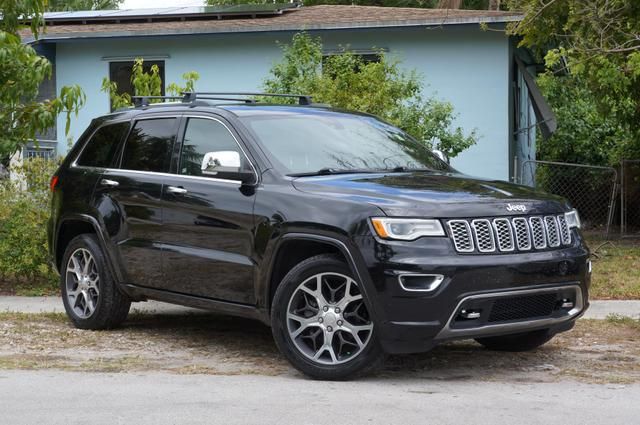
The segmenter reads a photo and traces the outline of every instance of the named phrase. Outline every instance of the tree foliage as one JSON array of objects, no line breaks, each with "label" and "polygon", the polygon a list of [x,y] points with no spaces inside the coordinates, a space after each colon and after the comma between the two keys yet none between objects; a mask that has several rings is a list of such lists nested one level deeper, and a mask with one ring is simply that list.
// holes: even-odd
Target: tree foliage
[{"label": "tree foliage", "polygon": [[60,113],[67,113],[66,133],[69,129],[71,114],[76,113],[84,102],[84,94],[79,86],[62,87],[59,96],[49,100],[38,100],[39,85],[46,79],[51,78],[51,65],[48,60],[38,55],[32,47],[22,43],[18,31],[25,26],[24,15],[33,17],[28,24],[36,38],[43,24],[42,17],[44,6],[43,0],[2,0],[0,11],[1,18],[0,23],[0,159],[4,160],[30,141],[35,141],[36,135],[54,126]]},{"label": "tree foliage", "polygon": [[73,11],[96,10],[117,10],[124,0],[47,0],[46,11]]},{"label": "tree foliage", "polygon": [[[577,136],[590,127],[596,131],[587,138],[594,153],[607,146],[608,154],[596,154],[612,163],[623,157],[640,159],[640,52],[640,2],[632,0],[512,0],[508,7],[524,11],[524,20],[509,26],[509,32],[523,37],[520,45],[533,50],[545,62],[546,74],[542,79],[548,97],[555,100],[557,113],[561,114],[560,127],[564,126],[565,143],[577,146],[585,142]],[[550,143],[560,143],[559,134]],[[569,125],[576,127],[573,137]],[[580,97],[563,97],[567,95]]]},{"label": "tree foliage", "polygon": [[[150,67],[149,71],[144,71],[144,60],[141,58],[136,58],[132,69],[131,82],[134,89],[134,96],[162,96],[162,81],[158,66],[154,64]],[[133,105],[132,96],[127,93],[118,93],[117,83],[112,81],[105,77],[102,81],[102,85],[101,90],[109,94],[112,108],[116,109]],[[199,73],[192,71],[182,74],[183,84],[171,83],[166,86],[166,92],[172,96],[180,96],[182,92],[194,91],[195,83],[199,78]],[[161,102],[161,99],[152,99],[150,103]]]},{"label": "tree foliage", "polygon": [[379,61],[367,62],[360,56],[345,48],[338,54],[323,57],[321,38],[314,38],[305,33],[294,34],[291,44],[283,45],[283,59],[272,67],[270,74],[264,82],[264,91],[274,93],[296,93],[311,94],[315,102],[328,103],[335,107],[356,110],[376,115],[406,131],[430,148],[438,148],[453,158],[476,142],[475,132],[467,134],[459,127],[453,127],[454,114],[452,104],[429,97],[425,98],[422,92],[421,77],[414,71],[402,70],[400,61],[389,58],[383,51],[379,52]]}]

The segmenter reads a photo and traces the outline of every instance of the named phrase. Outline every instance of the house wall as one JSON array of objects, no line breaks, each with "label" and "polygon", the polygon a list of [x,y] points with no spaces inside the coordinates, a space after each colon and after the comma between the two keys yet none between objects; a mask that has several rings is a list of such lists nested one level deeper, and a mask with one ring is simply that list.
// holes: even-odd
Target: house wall
[{"label": "house wall", "polygon": [[[403,67],[417,70],[424,78],[425,92],[452,103],[458,116],[455,123],[468,131],[475,129],[479,137],[479,143],[452,160],[452,165],[464,173],[490,178],[507,180],[509,176],[509,42],[502,32],[483,31],[476,25],[427,29],[347,30],[327,31],[313,34],[322,36],[325,49],[332,50],[344,44],[356,49],[383,48],[403,61]],[[265,34],[228,34],[201,36],[182,36],[157,38],[92,40],[60,42],[57,47],[57,87],[80,83],[87,95],[86,105],[72,124],[69,136],[75,140],[94,116],[109,112],[108,96],[100,91],[101,80],[108,75],[108,62],[104,57],[168,56],[165,60],[166,82],[180,82],[182,73],[193,70],[198,71],[202,77],[195,88],[205,91],[250,91],[259,89],[273,62],[280,59],[282,53],[275,41],[288,42],[292,33],[270,33]],[[59,131],[60,152],[65,152],[67,137]],[[64,128],[64,118],[60,117],[58,128]]]}]

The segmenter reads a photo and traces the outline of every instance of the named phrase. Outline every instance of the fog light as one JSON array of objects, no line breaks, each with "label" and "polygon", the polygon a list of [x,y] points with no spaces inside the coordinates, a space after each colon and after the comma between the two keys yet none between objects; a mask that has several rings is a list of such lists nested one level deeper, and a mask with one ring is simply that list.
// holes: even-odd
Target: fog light
[{"label": "fog light", "polygon": [[465,319],[470,320],[474,320],[480,318],[481,314],[481,310],[468,310],[464,309],[460,311],[460,316]]},{"label": "fog light", "polygon": [[566,299],[562,299],[561,308],[566,309],[570,309],[574,307],[574,302],[569,299],[565,298]]}]

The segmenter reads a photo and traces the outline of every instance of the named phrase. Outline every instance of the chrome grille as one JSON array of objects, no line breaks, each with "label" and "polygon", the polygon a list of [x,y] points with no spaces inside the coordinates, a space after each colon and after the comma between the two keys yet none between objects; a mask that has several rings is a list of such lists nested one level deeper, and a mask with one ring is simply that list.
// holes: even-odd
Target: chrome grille
[{"label": "chrome grille", "polygon": [[472,225],[476,244],[478,251],[483,252],[491,252],[495,251],[495,244],[494,237],[489,220],[483,219],[480,219],[471,221],[471,227]]},{"label": "chrome grille", "polygon": [[515,231],[517,246],[518,249],[522,251],[530,250],[532,247],[529,226],[526,219],[521,217],[512,219],[512,223]]},{"label": "chrome grille", "polygon": [[493,220],[493,225],[497,235],[498,246],[499,250],[504,252],[513,251],[515,248],[512,229],[511,224],[509,220],[505,218],[502,218]]},{"label": "chrome grille", "polygon": [[552,216],[544,216],[545,227],[547,234],[547,238],[549,247],[556,247],[560,246],[560,239],[556,217]]},{"label": "chrome grille", "polygon": [[452,236],[455,248],[459,252],[474,252],[474,246],[473,241],[471,237],[471,230],[469,224],[466,220],[452,220],[447,223]]},{"label": "chrome grille", "polygon": [[563,245],[569,245],[571,242],[571,233],[568,227],[566,220],[564,216],[558,216],[557,219],[558,219],[559,229],[561,237],[561,241]]},{"label": "chrome grille", "polygon": [[539,250],[564,246],[571,244],[571,232],[563,215],[548,215],[550,216],[484,218],[472,219],[457,219],[447,221],[447,226],[457,252],[466,253],[481,253],[527,251],[534,249]]},{"label": "chrome grille", "polygon": [[546,237],[546,233],[544,228],[543,219],[540,217],[531,217],[529,220],[531,227],[532,236],[533,240],[533,244],[536,249],[545,249],[547,246]]}]

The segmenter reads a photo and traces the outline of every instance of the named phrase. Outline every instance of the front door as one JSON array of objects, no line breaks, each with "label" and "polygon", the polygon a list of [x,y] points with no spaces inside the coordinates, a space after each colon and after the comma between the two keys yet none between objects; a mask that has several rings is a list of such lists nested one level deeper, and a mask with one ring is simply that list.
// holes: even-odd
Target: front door
[{"label": "front door", "polygon": [[156,288],[163,279],[161,262],[162,212],[161,200],[163,183],[169,169],[171,156],[180,120],[176,117],[160,118],[136,120],[125,142],[119,167],[106,170],[99,180],[96,192],[100,200],[98,206],[102,211],[105,223],[115,244],[123,266],[125,283]]},{"label": "front door", "polygon": [[253,207],[255,196],[252,190],[242,186],[239,181],[221,178],[223,174],[208,172],[209,167],[219,158],[236,158],[241,169],[254,169],[231,129],[220,120],[209,117],[194,117],[186,117],[177,168],[177,175],[164,185],[162,197],[164,232],[163,249],[164,285],[167,290],[220,300],[248,304],[255,303],[253,280],[254,263],[251,256],[253,243]]}]

